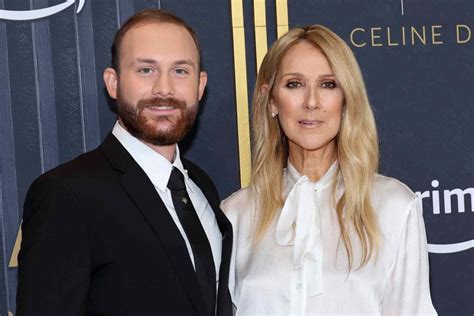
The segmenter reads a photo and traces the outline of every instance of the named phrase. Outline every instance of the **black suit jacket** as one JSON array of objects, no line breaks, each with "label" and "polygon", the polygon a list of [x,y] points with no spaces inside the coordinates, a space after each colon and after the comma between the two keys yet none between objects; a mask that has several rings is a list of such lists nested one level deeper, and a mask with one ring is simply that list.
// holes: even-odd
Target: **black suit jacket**
[{"label": "black suit jacket", "polygon": [[[23,239],[19,256],[19,283],[17,297],[17,315],[65,316],[70,315],[206,315],[205,307],[198,283],[184,240],[148,177],[113,135],[109,134],[101,146],[41,176],[31,185],[25,202],[22,227]],[[228,286],[228,276],[232,242],[232,228],[219,207],[219,199],[216,189],[211,180],[202,170],[188,160],[182,159],[190,177],[201,189],[214,211],[222,236],[222,259],[220,268],[217,307],[217,315],[233,315]]]}]

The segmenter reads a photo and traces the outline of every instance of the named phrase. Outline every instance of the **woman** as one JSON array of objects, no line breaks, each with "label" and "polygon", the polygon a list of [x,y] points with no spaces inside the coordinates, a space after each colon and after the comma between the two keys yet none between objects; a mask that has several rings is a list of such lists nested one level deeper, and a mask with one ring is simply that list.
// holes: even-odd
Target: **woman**
[{"label": "woman", "polygon": [[233,194],[221,205],[234,226],[234,250],[229,283],[237,315],[274,314],[325,314],[404,315],[436,314],[430,298],[427,247],[421,208],[414,193],[399,181],[377,174],[379,153],[375,123],[359,67],[349,47],[336,34],[322,26],[316,25],[291,30],[274,44],[265,56],[258,76],[253,99],[253,168],[251,185]]}]

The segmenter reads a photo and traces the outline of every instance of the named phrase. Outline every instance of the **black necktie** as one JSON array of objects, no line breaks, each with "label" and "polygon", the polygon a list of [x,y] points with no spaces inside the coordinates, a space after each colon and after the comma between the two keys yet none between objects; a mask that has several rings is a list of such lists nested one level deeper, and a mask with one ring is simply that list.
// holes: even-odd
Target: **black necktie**
[{"label": "black necktie", "polygon": [[210,314],[214,314],[216,298],[216,272],[214,262],[210,245],[204,230],[194,208],[192,203],[186,190],[183,174],[177,169],[173,167],[167,187],[171,190],[172,201],[181,224],[185,232],[193,252],[194,261],[197,278]]}]

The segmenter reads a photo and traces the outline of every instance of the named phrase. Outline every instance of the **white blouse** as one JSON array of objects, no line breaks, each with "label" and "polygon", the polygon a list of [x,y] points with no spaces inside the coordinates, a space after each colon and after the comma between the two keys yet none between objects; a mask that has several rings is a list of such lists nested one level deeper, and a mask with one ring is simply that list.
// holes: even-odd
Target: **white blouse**
[{"label": "white blouse", "polygon": [[[222,203],[222,208],[232,223],[234,231],[234,240],[229,285],[237,315],[435,315],[436,311],[432,305],[429,288],[429,273],[426,236],[420,204],[414,193],[402,183],[392,178],[376,175],[372,193],[372,199],[382,234],[382,247],[377,260],[372,260],[362,268],[358,269],[362,251],[355,234],[352,240],[354,263],[352,270],[348,272],[348,261],[344,246],[340,238],[340,230],[331,194],[332,181],[337,171],[336,162],[321,179],[314,183],[305,176],[301,176],[290,163],[284,171],[284,193],[286,198],[284,206],[278,213],[266,235],[256,247],[253,243],[253,233],[258,211],[255,193],[249,187],[238,191]],[[339,178],[336,191],[340,195],[344,187]]]}]

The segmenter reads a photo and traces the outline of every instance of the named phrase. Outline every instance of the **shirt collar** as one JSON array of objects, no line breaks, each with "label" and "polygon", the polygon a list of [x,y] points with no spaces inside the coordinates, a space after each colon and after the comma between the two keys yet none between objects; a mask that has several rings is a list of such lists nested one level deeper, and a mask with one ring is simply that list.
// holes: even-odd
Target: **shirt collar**
[{"label": "shirt collar", "polygon": [[163,156],[155,151],[138,139],[132,135],[116,121],[112,133],[125,148],[136,162],[145,172],[155,187],[164,193],[167,189],[167,185],[173,167],[174,167],[181,171],[184,176],[187,189],[192,190],[188,183],[190,180],[187,171],[184,167],[180,158],[180,153],[178,145],[176,145],[175,158],[172,163]]}]

